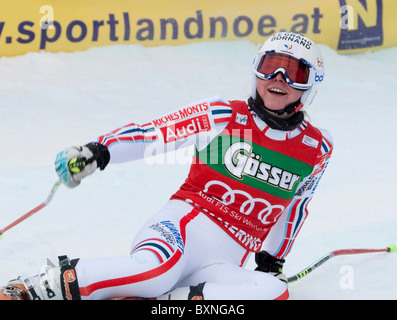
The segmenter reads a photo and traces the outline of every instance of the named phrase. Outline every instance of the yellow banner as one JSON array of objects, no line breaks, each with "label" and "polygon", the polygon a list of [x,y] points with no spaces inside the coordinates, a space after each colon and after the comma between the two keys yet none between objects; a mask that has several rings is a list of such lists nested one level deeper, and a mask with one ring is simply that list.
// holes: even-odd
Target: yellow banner
[{"label": "yellow banner", "polygon": [[315,42],[325,44],[341,53],[349,53],[389,47],[397,45],[395,14],[397,10],[397,1],[392,0],[199,0],[27,0],[0,1],[0,56],[13,56],[43,50],[52,52],[85,50],[91,47],[118,44],[139,44],[146,46],[175,45],[206,41],[235,40],[244,39],[260,44],[275,32],[288,31],[300,33],[312,38]]}]

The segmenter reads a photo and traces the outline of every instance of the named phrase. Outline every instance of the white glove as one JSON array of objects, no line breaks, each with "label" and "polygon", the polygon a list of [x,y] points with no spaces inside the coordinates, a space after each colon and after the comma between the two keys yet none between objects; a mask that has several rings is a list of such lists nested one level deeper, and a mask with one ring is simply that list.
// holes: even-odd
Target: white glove
[{"label": "white glove", "polygon": [[72,188],[76,187],[80,184],[82,179],[92,174],[97,168],[97,162],[94,156],[92,151],[86,146],[82,146],[80,147],[71,147],[66,149],[58,154],[55,161],[55,168],[58,175],[60,179],[67,187]]}]

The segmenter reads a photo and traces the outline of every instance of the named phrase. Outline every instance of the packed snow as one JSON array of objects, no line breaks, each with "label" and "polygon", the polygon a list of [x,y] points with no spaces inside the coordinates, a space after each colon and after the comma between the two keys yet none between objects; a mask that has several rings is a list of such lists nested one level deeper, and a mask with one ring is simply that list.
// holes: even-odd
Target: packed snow
[{"label": "packed snow", "polygon": [[[0,230],[45,200],[57,178],[53,164],[56,154],[68,146],[86,144],[100,135],[131,122],[144,123],[188,103],[218,94],[226,99],[247,99],[250,94],[252,60],[258,46],[246,41],[236,41],[147,48],[137,45],[120,45],[97,48],[75,53],[32,53],[15,57],[1,57],[0,62],[0,206]],[[335,148],[330,164],[309,207],[310,213],[285,264],[284,271],[288,276],[295,274],[330,251],[345,248],[382,248],[397,241],[397,214],[394,201],[397,177],[395,122],[397,117],[396,85],[397,81],[397,47],[352,55],[341,55],[324,45],[320,45],[325,60],[326,78],[308,112],[313,125],[330,130],[334,138]],[[48,206],[4,234],[0,244],[0,283],[5,284],[9,279],[25,273],[35,274],[48,258],[56,262],[56,256],[66,254],[72,258],[128,255],[131,240],[142,224],[163,205],[185,180],[193,150],[187,149],[182,152],[145,160],[110,166],[88,178],[77,188],[71,189],[61,186]],[[397,299],[396,254],[371,253],[359,255],[335,257],[299,281],[290,285],[290,299]],[[252,256],[247,268],[255,268]]]}]

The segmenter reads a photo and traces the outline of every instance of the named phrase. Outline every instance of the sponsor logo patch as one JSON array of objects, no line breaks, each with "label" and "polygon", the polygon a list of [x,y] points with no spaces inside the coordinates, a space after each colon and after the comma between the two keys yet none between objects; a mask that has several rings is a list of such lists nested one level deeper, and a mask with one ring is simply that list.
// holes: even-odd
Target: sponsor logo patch
[{"label": "sponsor logo patch", "polygon": [[311,147],[316,148],[318,147],[319,141],[316,140],[306,135],[304,135],[302,141],[302,143],[306,145]]},{"label": "sponsor logo patch", "polygon": [[210,122],[208,115],[205,114],[178,122],[169,123],[168,125],[160,128],[160,130],[162,133],[165,143],[173,142],[178,140],[183,139],[200,132],[206,131],[210,131],[211,127]]},{"label": "sponsor logo patch", "polygon": [[71,291],[72,291],[70,287],[76,280],[77,279],[74,270],[70,269],[68,270],[66,270],[63,274],[63,279],[65,291],[65,295],[66,299],[71,300],[72,300],[72,295]]},{"label": "sponsor logo patch", "polygon": [[244,115],[237,113],[236,118],[236,122],[242,125],[247,125],[247,117],[248,119],[247,115]]}]

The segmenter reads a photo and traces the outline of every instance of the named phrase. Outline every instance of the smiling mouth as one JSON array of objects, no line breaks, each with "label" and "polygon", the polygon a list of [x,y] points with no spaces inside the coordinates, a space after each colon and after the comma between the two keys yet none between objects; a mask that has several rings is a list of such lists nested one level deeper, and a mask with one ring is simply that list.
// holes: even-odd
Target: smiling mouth
[{"label": "smiling mouth", "polygon": [[276,88],[271,88],[267,90],[270,91],[268,92],[275,94],[281,95],[285,95],[288,94],[280,89]]}]

